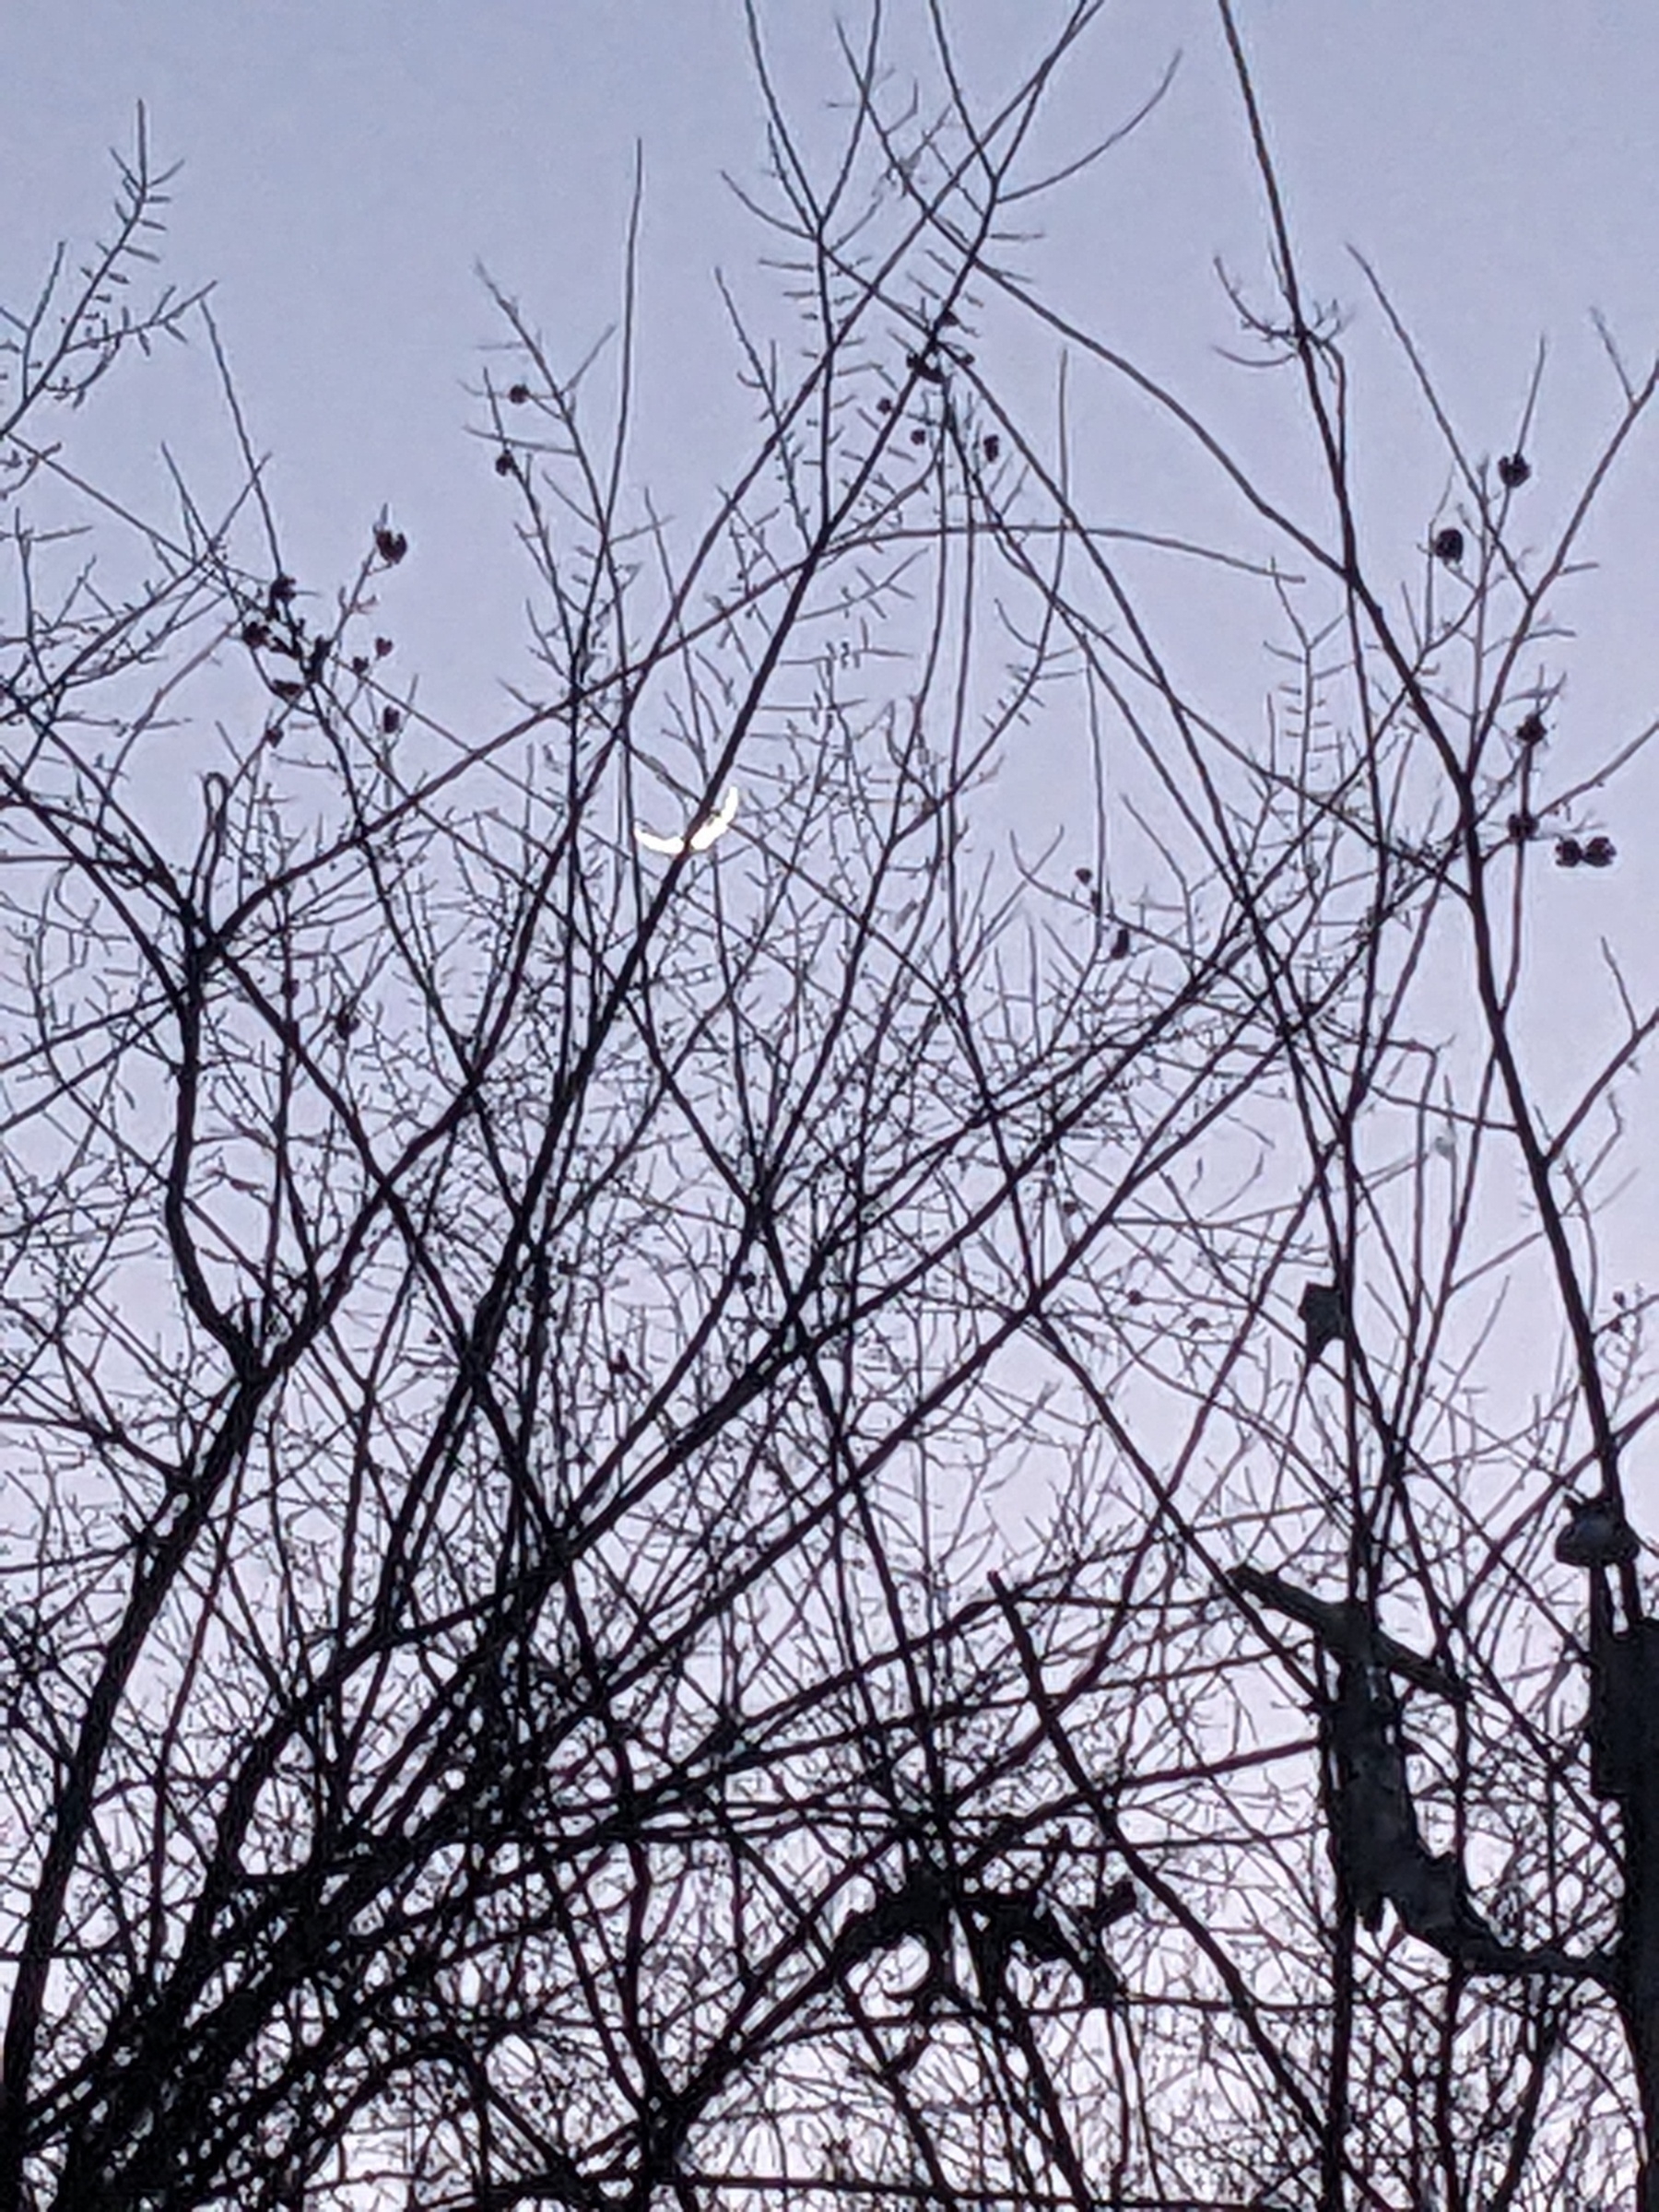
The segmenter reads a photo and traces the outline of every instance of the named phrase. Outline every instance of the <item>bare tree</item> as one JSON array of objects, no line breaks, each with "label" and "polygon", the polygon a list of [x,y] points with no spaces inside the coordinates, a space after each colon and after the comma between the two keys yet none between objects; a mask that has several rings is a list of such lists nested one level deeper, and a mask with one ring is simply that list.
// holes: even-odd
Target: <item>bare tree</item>
[{"label": "bare tree", "polygon": [[[1010,229],[1108,147],[1035,153],[1042,100],[1100,11],[1083,0],[1011,95],[978,107],[935,11],[929,80],[912,99],[885,66],[880,16],[846,50],[839,142],[815,160],[758,64],[772,164],[754,200],[789,278],[785,336],[732,300],[759,430],[751,460],[688,541],[629,488],[631,284],[618,344],[572,369],[505,291],[506,351],[483,385],[485,452],[517,496],[543,679],[507,727],[456,730],[421,710],[391,612],[409,542],[385,514],[336,593],[291,574],[253,446],[227,512],[141,517],[82,480],[56,420],[134,343],[213,328],[195,300],[115,320],[110,302],[165,196],[139,140],[114,241],[82,292],[54,276],[6,355],[6,1065],[5,2038],[0,2207],[760,2204],[1512,2206],[1598,2202],[1629,2173],[1659,2069],[1644,1594],[1619,1458],[1646,1418],[1641,1297],[1603,1291],[1593,1233],[1648,1014],[1563,1099],[1539,1076],[1527,950],[1541,896],[1594,891],[1619,855],[1596,818],[1641,734],[1578,763],[1562,681],[1541,671],[1592,500],[1652,398],[1635,380],[1590,483],[1535,554],[1529,395],[1494,465],[1465,447],[1374,278],[1452,472],[1406,601],[1371,566],[1355,486],[1342,333],[1310,308],[1230,8],[1218,7],[1266,191],[1273,303],[1237,302],[1322,472],[1310,513],[1291,512],[1179,397],[1028,291]],[[1127,380],[1254,513],[1259,543],[1220,547],[1100,527],[993,370],[1000,335],[1034,313],[1060,329],[1078,372]],[[1266,731],[1203,711],[1143,564],[1171,559],[1269,606],[1287,648]],[[1012,740],[1059,720],[1084,733],[1074,787],[1095,829],[1089,865],[999,844],[982,799]]]}]

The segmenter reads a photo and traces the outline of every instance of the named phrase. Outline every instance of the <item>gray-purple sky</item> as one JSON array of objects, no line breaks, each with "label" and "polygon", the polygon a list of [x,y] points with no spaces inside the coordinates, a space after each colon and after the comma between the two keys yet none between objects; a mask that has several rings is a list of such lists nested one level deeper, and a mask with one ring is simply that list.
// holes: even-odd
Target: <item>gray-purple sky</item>
[{"label": "gray-purple sky", "polygon": [[[110,145],[127,142],[140,100],[159,154],[181,159],[168,265],[182,284],[216,280],[215,309],[285,528],[290,566],[324,589],[350,572],[382,505],[410,537],[415,554],[395,580],[399,643],[436,712],[479,724],[505,709],[494,678],[529,677],[511,500],[467,426],[493,323],[475,272],[484,263],[571,364],[613,317],[636,146],[644,156],[639,465],[688,525],[740,453],[747,417],[711,274],[719,263],[757,298],[762,236],[720,178],[755,179],[764,148],[739,0],[8,0],[0,75],[0,286],[9,300],[29,288],[57,237],[85,238],[107,207]],[[1553,351],[1532,449],[1541,535],[1618,405],[1589,314],[1600,309],[1636,363],[1659,341],[1659,16],[1636,0],[1238,0],[1313,289],[1362,300],[1346,243],[1361,245],[1388,281],[1475,450],[1504,450],[1540,336]],[[1056,91],[1047,141],[1061,159],[1131,112],[1178,50],[1184,59],[1165,103],[1138,135],[1059,197],[1027,262],[1065,310],[1250,429],[1260,388],[1215,352],[1237,335],[1211,268],[1218,253],[1248,279],[1262,276],[1260,206],[1211,0],[1117,0]],[[1606,565],[1575,598],[1577,710],[1612,740],[1653,712],[1656,469],[1636,451],[1588,547]],[[1355,336],[1366,486],[1399,547],[1403,577],[1447,474],[1363,304]],[[163,434],[199,481],[233,462],[206,362],[127,384],[88,430],[116,478],[158,494]],[[942,0],[971,80],[989,93],[1063,12],[1038,0]],[[832,7],[814,0],[757,0],[793,108],[804,117],[841,85]],[[1092,460],[1123,523],[1166,527],[1160,479],[1105,428]],[[1644,929],[1639,874],[1624,871],[1599,889],[1597,915]],[[1053,409],[1053,345],[1034,336],[1023,362],[1033,410]],[[899,46],[925,26],[924,0],[889,0]],[[1273,672],[1253,661],[1226,677],[1265,692]],[[1040,816],[1049,802],[1040,761],[1021,803]]]},{"label": "gray-purple sky", "polygon": [[[389,501],[429,559],[409,576],[451,657],[516,636],[516,604],[492,605],[462,631],[444,618],[437,549],[466,545],[469,568],[503,512],[482,450],[462,432],[490,321],[473,271],[483,261],[572,359],[611,316],[635,145],[646,159],[642,372],[646,423],[672,421],[676,449],[642,445],[642,464],[689,466],[674,495],[690,497],[701,434],[713,459],[740,424],[710,267],[747,268],[762,242],[719,181],[722,167],[752,178],[762,148],[736,0],[8,0],[0,79],[0,280],[15,298],[58,236],[82,237],[103,213],[111,144],[126,141],[141,99],[159,152],[182,161],[169,260],[181,281],[218,280],[217,310],[260,444],[275,454],[274,489],[309,562],[344,571],[372,512]],[[1636,358],[1659,335],[1659,17],[1636,0],[1241,0],[1241,9],[1315,281],[1354,297],[1344,242],[1362,244],[1394,287],[1456,406],[1508,423],[1540,333],[1558,352],[1539,436],[1576,456],[1612,394],[1595,359],[1586,311],[1604,309]],[[1123,0],[1106,13],[1054,102],[1053,144],[1068,147],[1134,106],[1177,48],[1185,61],[1161,113],[1055,207],[1044,270],[1070,308],[1196,386],[1215,379],[1206,347],[1228,334],[1210,257],[1253,265],[1256,210],[1209,0]],[[972,76],[988,89],[1060,11],[1033,0],[946,0]],[[835,83],[834,8],[817,0],[759,0],[801,110]],[[922,21],[922,0],[893,0],[895,27]]]}]

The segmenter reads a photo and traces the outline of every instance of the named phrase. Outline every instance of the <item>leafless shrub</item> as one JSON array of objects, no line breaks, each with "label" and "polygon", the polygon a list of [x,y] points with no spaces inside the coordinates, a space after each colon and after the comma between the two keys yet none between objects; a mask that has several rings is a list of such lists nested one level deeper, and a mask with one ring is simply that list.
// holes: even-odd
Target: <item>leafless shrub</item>
[{"label": "leafless shrub", "polygon": [[[1135,533],[1098,527],[994,374],[999,333],[1031,310],[1006,237],[1042,177],[1030,135],[1045,88],[1099,12],[1089,0],[1004,106],[974,109],[937,18],[935,89],[906,102],[868,42],[850,47],[841,147],[815,167],[767,80],[773,171],[757,199],[808,337],[792,352],[732,303],[760,428],[752,461],[688,545],[629,488],[629,339],[572,371],[503,291],[508,374],[485,385],[487,453],[517,498],[545,681],[507,728],[443,727],[397,671],[390,571],[423,553],[384,515],[334,603],[290,572],[255,469],[226,517],[113,514],[76,476],[53,425],[130,343],[197,326],[197,300],[112,321],[104,294],[160,205],[141,144],[101,275],[10,327],[6,724],[5,1700],[6,2036],[0,2206],[762,2204],[1537,2205],[1595,2201],[1631,2168],[1632,2081],[1658,2079],[1641,1579],[1628,1541],[1619,1457],[1648,1418],[1642,1297],[1600,1284],[1594,1232],[1648,1014],[1549,1103],[1526,991],[1546,833],[1578,831],[1639,740],[1582,765],[1553,740],[1560,691],[1535,672],[1594,495],[1652,398],[1640,382],[1554,545],[1529,554],[1530,398],[1494,472],[1465,451],[1397,324],[1453,477],[1408,600],[1372,570],[1352,487],[1341,319],[1308,309],[1241,47],[1220,6],[1265,184],[1279,299],[1247,332],[1314,431],[1326,497],[1314,522],[1283,510],[1196,418],[1088,330],[1063,332],[1081,372],[1129,378],[1253,508],[1258,547],[1159,547],[1271,606],[1285,643],[1266,735],[1202,712],[1147,606]],[[1074,802],[1096,828],[1088,866],[1002,849],[982,798],[1011,745],[1059,720],[1112,747],[1080,746]],[[1595,1500],[1550,1560],[1569,1489]]]}]

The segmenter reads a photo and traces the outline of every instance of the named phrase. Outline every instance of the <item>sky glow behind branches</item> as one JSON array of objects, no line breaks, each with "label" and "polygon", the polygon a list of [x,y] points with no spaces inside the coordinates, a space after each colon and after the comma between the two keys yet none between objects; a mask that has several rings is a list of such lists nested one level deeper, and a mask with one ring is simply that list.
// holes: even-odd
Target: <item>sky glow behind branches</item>
[{"label": "sky glow behind branches", "polygon": [[[563,363],[580,360],[616,316],[637,147],[642,155],[637,477],[691,531],[753,435],[712,272],[722,266],[745,300],[766,297],[765,235],[723,186],[720,171],[752,182],[765,148],[736,0],[12,0],[0,84],[0,295],[29,296],[59,238],[88,239],[106,217],[110,145],[126,146],[142,100],[159,160],[182,159],[165,266],[182,287],[216,280],[215,312],[296,575],[322,593],[354,571],[380,513],[409,540],[383,603],[430,712],[478,729],[513,718],[501,679],[532,686],[512,487],[501,482],[478,393],[501,330],[475,274],[485,267]],[[1447,476],[1345,247],[1359,244],[1388,284],[1475,453],[1508,453],[1538,339],[1553,350],[1528,453],[1541,542],[1616,409],[1618,393],[1588,318],[1600,309],[1633,364],[1659,341],[1659,177],[1649,147],[1659,100],[1659,23],[1641,0],[1241,0],[1240,10],[1313,291],[1358,308],[1354,350],[1369,375],[1358,396],[1361,497],[1407,580]],[[1178,50],[1184,57],[1167,98],[1140,132],[1034,217],[1047,230],[1014,257],[1042,297],[1173,383],[1264,459],[1264,384],[1219,357],[1239,334],[1213,261],[1263,297],[1261,204],[1211,8],[1202,0],[1122,0],[1056,88],[1041,168],[1055,168],[1143,102]],[[1604,567],[1575,598],[1587,632],[1559,741],[1603,758],[1653,712],[1654,459],[1633,453],[1587,549]],[[89,409],[79,466],[142,508],[165,501],[164,439],[207,504],[238,473],[211,363],[204,348],[152,376],[124,374]],[[1538,882],[1544,976],[1559,973],[1563,1060],[1583,1055],[1592,996],[1580,977],[1601,933],[1628,941],[1638,987],[1652,982],[1651,862],[1631,806],[1654,818],[1652,770],[1631,778],[1613,830],[1626,865]],[[1081,497],[1112,526],[1159,530],[1175,499],[1148,444],[1109,428],[1079,378],[1071,430]],[[830,7],[759,0],[786,100],[810,139],[814,107],[842,90]],[[1274,679],[1265,657],[1232,661],[1200,613],[1179,636],[1189,569],[1169,571],[1159,610],[1215,695],[1248,714]],[[947,0],[969,80],[984,90],[1017,75],[1018,0]],[[1075,800],[1031,744],[998,789],[995,819],[1040,841]],[[1032,327],[997,373],[1040,430],[1055,420],[1055,345]],[[736,788],[683,836],[637,829],[638,844],[663,854],[711,847],[736,813]],[[917,0],[894,0],[899,44],[925,29]]]},{"label": "sky glow behind branches", "polygon": [[[218,282],[215,308],[278,510],[312,574],[349,571],[371,517],[389,503],[416,547],[401,600],[438,712],[458,711],[523,667],[523,572],[470,398],[499,326],[475,277],[483,265],[571,362],[614,321],[636,145],[643,157],[638,469],[670,512],[687,514],[741,449],[749,416],[734,381],[735,349],[710,275],[717,263],[754,297],[753,263],[768,242],[721,182],[721,170],[752,182],[765,149],[736,0],[484,0],[461,11],[429,0],[301,0],[229,10],[213,0],[18,0],[8,10],[0,107],[1,278],[7,298],[31,289],[56,239],[85,237],[105,213],[111,144],[125,145],[141,99],[161,158],[181,159],[167,266],[181,283]],[[1565,9],[1543,0],[1248,0],[1241,13],[1308,266],[1320,295],[1359,296],[1346,244],[1360,245],[1392,287],[1473,443],[1489,413],[1494,451],[1517,408],[1540,334],[1557,349],[1539,426],[1542,487],[1571,475],[1611,400],[1586,316],[1599,307],[1636,360],[1659,335],[1659,179],[1646,149],[1659,99],[1659,26],[1635,0]],[[1180,51],[1172,91],[1146,129],[1050,205],[1025,264],[1058,303],[1203,399],[1220,392],[1246,424],[1250,384],[1212,352],[1236,335],[1211,258],[1253,284],[1262,272],[1259,204],[1206,0],[1126,0],[1107,11],[1054,93],[1047,145],[1064,156],[1133,112]],[[216,450],[227,480],[233,467],[205,363],[166,395],[135,379],[93,430],[124,477],[159,488],[154,450],[164,433],[199,473]],[[760,5],[783,93],[799,117],[841,88],[831,11]],[[1007,82],[1030,43],[1002,0],[954,0],[948,20],[977,86]],[[1051,406],[1053,350],[1032,338],[1031,398]],[[1646,506],[1652,474],[1640,463],[1615,510]],[[889,11],[900,39],[921,33],[922,8]],[[1632,648],[1643,617],[1632,607],[1620,625]]]}]

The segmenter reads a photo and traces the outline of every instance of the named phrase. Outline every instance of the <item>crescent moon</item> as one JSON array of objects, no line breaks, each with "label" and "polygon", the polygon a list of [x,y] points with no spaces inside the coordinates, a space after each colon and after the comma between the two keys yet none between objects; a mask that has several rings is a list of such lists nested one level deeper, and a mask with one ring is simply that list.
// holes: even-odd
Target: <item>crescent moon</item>
[{"label": "crescent moon", "polygon": [[669,856],[677,856],[688,851],[698,853],[705,852],[731,827],[737,810],[739,794],[736,786],[731,785],[727,789],[717,808],[696,823],[687,835],[665,837],[655,834],[638,822],[634,826],[634,839],[643,849]]}]

